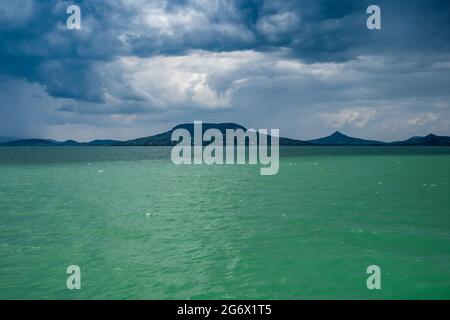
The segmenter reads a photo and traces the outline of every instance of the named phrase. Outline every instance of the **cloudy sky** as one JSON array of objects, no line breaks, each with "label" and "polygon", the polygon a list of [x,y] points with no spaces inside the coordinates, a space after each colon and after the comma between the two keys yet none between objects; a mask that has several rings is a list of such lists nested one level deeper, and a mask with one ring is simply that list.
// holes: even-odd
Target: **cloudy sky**
[{"label": "cloudy sky", "polygon": [[[124,139],[150,135],[170,128],[178,123],[196,120],[216,122],[234,122],[253,128],[279,128],[283,136],[306,139],[327,135],[338,130],[350,135],[381,140],[394,140],[431,133],[450,136],[450,0],[279,0],[89,0],[67,1],[45,0],[1,0],[0,5],[0,136],[7,136],[86,140],[107,138]],[[382,15],[382,30],[368,30],[366,9],[371,4],[380,5]],[[67,30],[67,6],[77,4],[81,9],[81,30]]]}]

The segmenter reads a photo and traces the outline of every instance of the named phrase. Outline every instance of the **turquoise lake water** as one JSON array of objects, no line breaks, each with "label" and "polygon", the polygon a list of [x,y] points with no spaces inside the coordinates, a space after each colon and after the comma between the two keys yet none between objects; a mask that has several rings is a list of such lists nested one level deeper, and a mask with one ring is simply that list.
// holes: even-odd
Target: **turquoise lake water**
[{"label": "turquoise lake water", "polygon": [[[170,159],[170,147],[77,147],[73,148],[0,148],[0,299],[345,299],[450,299],[450,148],[328,147],[296,147],[282,149],[279,175],[261,177],[258,166],[175,166]],[[371,291],[366,288],[366,268],[370,265],[381,266],[382,290]],[[77,264],[81,269],[81,290],[66,289],[66,267]]]}]

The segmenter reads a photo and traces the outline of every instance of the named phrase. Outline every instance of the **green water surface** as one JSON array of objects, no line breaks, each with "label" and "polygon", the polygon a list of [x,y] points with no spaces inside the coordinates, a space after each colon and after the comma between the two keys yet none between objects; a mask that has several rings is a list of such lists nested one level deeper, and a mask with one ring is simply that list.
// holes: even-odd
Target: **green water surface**
[{"label": "green water surface", "polygon": [[[450,148],[418,148],[360,147],[350,148],[312,147],[282,149],[279,175],[261,177],[258,166],[175,166],[170,159],[170,148],[156,147],[78,147],[72,148],[0,148],[0,299],[349,299],[450,299]],[[66,267],[77,264],[81,269],[81,290],[66,289]],[[380,265],[382,290],[370,291],[366,285],[368,265]]]}]

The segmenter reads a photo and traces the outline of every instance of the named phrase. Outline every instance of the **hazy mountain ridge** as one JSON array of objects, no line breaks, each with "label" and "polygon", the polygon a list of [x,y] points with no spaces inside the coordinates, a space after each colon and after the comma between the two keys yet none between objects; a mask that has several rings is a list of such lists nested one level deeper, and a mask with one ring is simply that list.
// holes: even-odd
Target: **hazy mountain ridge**
[{"label": "hazy mountain ridge", "polygon": [[409,139],[404,141],[392,142],[391,145],[400,146],[450,146],[450,137],[443,136],[439,136],[432,134],[430,134],[424,137],[413,137]]},{"label": "hazy mountain ridge", "polygon": [[0,143],[4,143],[14,141],[23,140],[23,138],[7,136],[1,136],[0,139]]},{"label": "hazy mountain ridge", "polygon": [[368,146],[373,146],[386,145],[387,143],[379,141],[373,140],[368,140],[347,136],[337,131],[331,135],[326,137],[312,140],[308,141],[314,145],[319,145],[328,146],[326,145],[335,146],[340,146],[338,145],[347,146],[355,145]]},{"label": "hazy mountain ridge", "polygon": [[[336,132],[331,135],[326,137],[305,141],[281,137],[279,139],[280,146],[450,146],[450,137],[431,134],[424,137],[412,137],[404,141],[386,142],[356,138],[345,135],[340,132]],[[112,140],[96,140],[89,142],[78,142],[74,140],[69,140],[61,142],[48,139],[27,139],[3,142],[0,146],[70,146],[74,147],[79,146],[173,146],[179,142],[171,141],[172,132],[177,129],[184,129],[190,132],[192,139],[194,136],[194,123],[184,123],[176,126],[170,130],[156,135],[124,141]],[[239,129],[246,130],[246,128],[238,124],[232,123],[202,123],[202,133],[209,129],[216,129],[225,135],[227,129],[231,129],[235,130]]]}]

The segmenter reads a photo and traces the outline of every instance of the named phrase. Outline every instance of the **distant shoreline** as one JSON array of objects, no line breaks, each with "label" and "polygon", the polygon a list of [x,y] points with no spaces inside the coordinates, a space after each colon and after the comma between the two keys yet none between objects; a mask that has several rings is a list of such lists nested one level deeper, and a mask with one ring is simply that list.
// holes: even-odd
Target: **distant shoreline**
[{"label": "distant shoreline", "polygon": [[[401,141],[387,142],[357,138],[348,136],[340,132],[336,132],[326,137],[306,141],[282,137],[279,138],[279,146],[309,146],[313,147],[328,146],[361,146],[372,147],[379,146],[396,147],[410,146],[443,147],[450,146],[450,136],[439,136],[432,134],[425,136],[417,136]],[[77,147],[86,146],[90,147],[119,146],[173,146],[177,143],[171,140],[172,132],[177,129],[185,129],[192,132],[193,128],[193,123],[180,124],[168,131],[158,134],[146,137],[124,141],[114,140],[95,140],[88,142],[78,142],[74,140],[61,141],[57,141],[49,139],[24,139],[8,141],[0,143],[0,147]],[[204,123],[204,130],[213,129],[217,129],[223,133],[230,129],[237,130],[241,129],[246,130],[243,126],[233,123]]]}]

